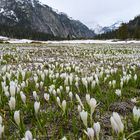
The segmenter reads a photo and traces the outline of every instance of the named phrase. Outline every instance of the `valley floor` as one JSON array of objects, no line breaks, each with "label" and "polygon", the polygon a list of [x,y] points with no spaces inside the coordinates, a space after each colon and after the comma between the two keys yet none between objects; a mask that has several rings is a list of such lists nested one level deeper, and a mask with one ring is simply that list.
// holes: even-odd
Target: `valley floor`
[{"label": "valley floor", "polygon": [[100,42],[84,41],[77,42],[77,41],[68,42],[50,42],[46,44],[0,44],[0,64],[0,116],[0,137],[7,140],[14,139],[31,140],[34,138],[38,140],[61,140],[94,140],[118,140],[131,139],[139,140],[140,132],[140,43],[118,43],[112,42],[112,44],[103,42]]}]

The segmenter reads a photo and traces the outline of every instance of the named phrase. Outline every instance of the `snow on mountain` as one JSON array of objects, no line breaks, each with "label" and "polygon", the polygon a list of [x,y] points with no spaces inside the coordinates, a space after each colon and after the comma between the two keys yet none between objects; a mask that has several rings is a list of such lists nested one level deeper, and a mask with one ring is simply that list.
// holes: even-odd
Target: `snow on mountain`
[{"label": "snow on mountain", "polygon": [[18,19],[16,13],[12,10],[1,8],[0,9],[0,14],[7,17],[7,18],[12,19],[17,22],[18,22]]},{"label": "snow on mountain", "polygon": [[103,27],[98,24],[94,23],[92,26],[93,30],[94,30],[95,34],[101,34],[102,33],[102,29]]},{"label": "snow on mountain", "polygon": [[119,28],[123,22],[121,21],[119,21],[113,24],[114,25],[109,26],[110,30],[115,30]]},{"label": "snow on mountain", "polygon": [[112,25],[103,27],[98,24],[93,24],[93,29],[96,34],[100,34],[108,32],[115,30],[119,28],[123,22],[121,21],[117,21],[119,22],[116,22],[113,24]]}]

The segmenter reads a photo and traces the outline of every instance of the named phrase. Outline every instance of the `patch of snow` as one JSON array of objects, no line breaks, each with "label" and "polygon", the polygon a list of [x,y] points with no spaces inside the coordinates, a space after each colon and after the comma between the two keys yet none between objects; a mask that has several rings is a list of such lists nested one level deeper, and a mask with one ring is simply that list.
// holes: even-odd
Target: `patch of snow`
[{"label": "patch of snow", "polygon": [[17,22],[19,21],[19,20],[16,15],[14,11],[12,10],[10,10],[2,8],[0,10],[0,14],[1,14],[6,17],[10,19],[12,19]]},{"label": "patch of snow", "polygon": [[108,27],[112,30],[115,30],[119,28],[123,22],[121,21],[119,21],[110,26]]},{"label": "patch of snow", "polygon": [[56,44],[123,44],[136,43],[140,43],[140,39],[139,41],[134,40],[124,41],[120,41],[114,40],[116,41],[112,40],[71,40],[69,41],[47,41],[47,43]]},{"label": "patch of snow", "polygon": [[123,22],[121,21],[119,21],[109,26],[107,26],[103,27],[98,24],[94,23],[92,26],[93,31],[94,29],[95,34],[100,34],[108,32],[115,30],[119,28]]},{"label": "patch of snow", "polygon": [[32,7],[35,7],[34,0],[31,0]]},{"label": "patch of snow", "polygon": [[31,43],[32,41],[33,40],[23,39],[10,39],[8,42],[12,44],[18,44],[27,43]]},{"label": "patch of snow", "polygon": [[44,5],[41,1],[37,0],[36,0],[38,4],[43,5],[41,6],[45,7],[45,3]]},{"label": "patch of snow", "polygon": [[8,40],[8,37],[0,36],[0,40]]},{"label": "patch of snow", "polygon": [[102,31],[103,27],[96,23],[93,23],[92,27],[94,31],[95,34],[99,34],[104,33]]},{"label": "patch of snow", "polygon": [[0,13],[3,13],[4,11],[4,9],[2,7],[0,10]]}]

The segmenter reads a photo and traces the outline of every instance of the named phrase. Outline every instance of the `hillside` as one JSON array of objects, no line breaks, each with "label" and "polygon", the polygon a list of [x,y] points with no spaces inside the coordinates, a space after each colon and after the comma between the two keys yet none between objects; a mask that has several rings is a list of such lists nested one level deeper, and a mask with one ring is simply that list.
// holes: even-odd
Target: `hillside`
[{"label": "hillside", "polygon": [[41,4],[38,0],[10,0],[4,1],[6,0],[0,0],[0,30],[0,34],[3,35],[9,36],[22,38],[23,37],[36,39],[37,38],[48,38],[49,35],[51,39],[52,38],[91,38],[95,35],[94,32],[89,29],[89,28],[79,21],[71,19],[65,14],[63,13],[59,13],[55,12],[52,8],[46,5]]}]

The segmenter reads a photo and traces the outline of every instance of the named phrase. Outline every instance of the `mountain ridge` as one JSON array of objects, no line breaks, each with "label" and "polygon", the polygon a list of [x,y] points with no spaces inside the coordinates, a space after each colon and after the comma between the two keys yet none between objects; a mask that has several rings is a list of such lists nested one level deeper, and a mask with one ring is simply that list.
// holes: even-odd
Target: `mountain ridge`
[{"label": "mountain ridge", "polygon": [[93,30],[95,33],[96,34],[101,34],[113,31],[119,28],[123,22],[122,21],[118,21],[109,26],[102,26],[98,24],[94,24]]},{"label": "mountain ridge", "polygon": [[41,3],[37,0],[5,0],[0,0],[0,24],[4,24],[10,26],[10,27],[15,26],[23,27],[27,29],[30,29],[35,31],[52,35],[56,37],[67,38],[67,37],[72,38],[91,38],[95,36],[94,32],[92,31],[85,25],[79,21],[71,19],[69,19],[67,15],[62,13],[60,14],[56,13],[52,8],[47,5],[45,5]]},{"label": "mountain ridge", "polygon": [[123,40],[130,39],[140,39],[140,15],[137,16],[133,19],[126,23],[122,23],[120,27],[117,29],[113,31],[109,32],[99,35],[98,35],[94,38],[99,39],[119,39]]}]

